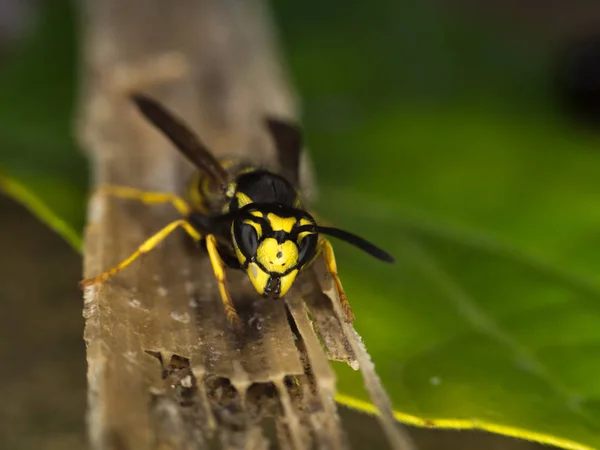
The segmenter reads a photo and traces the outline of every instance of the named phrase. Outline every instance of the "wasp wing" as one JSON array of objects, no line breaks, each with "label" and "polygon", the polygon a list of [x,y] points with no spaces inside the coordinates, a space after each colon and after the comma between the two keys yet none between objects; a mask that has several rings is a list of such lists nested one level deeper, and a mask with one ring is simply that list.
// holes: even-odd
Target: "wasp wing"
[{"label": "wasp wing", "polygon": [[220,186],[227,186],[228,178],[228,174],[208,149],[204,146],[196,135],[180,120],[172,113],[156,101],[142,94],[133,94],[132,99],[142,114],[155,126],[164,133],[175,146],[198,168],[204,171],[216,183]]},{"label": "wasp wing", "polygon": [[299,181],[299,176],[300,156],[302,148],[302,134],[299,127],[291,123],[272,117],[267,117],[265,121],[268,129],[274,141],[278,156],[278,160],[282,176],[295,186],[298,187]]}]

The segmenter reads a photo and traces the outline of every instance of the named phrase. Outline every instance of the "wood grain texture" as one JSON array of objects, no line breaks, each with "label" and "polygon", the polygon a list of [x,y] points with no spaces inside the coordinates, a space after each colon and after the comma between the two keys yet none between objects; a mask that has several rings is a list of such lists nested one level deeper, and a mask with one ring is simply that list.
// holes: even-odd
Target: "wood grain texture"
[{"label": "wood grain texture", "polygon": [[[227,324],[210,264],[203,252],[188,248],[182,234],[175,233],[157,248],[99,287],[87,289],[84,295],[88,373],[88,427],[92,449],[124,449],[269,448],[269,440],[277,439],[281,448],[347,448],[333,398],[336,380],[325,356],[357,365],[362,353],[352,328],[340,321],[332,303],[321,295],[316,303],[308,300],[318,287],[314,273],[303,281],[306,288],[292,290],[285,302],[259,298],[243,273],[228,272],[232,295],[245,326],[241,331],[233,331]],[[156,98],[183,118],[218,157],[238,154],[259,163],[273,160],[274,150],[262,123],[265,114],[294,119],[298,114],[296,102],[280,64],[265,5],[257,0],[86,0],[79,3],[82,44],[81,91],[78,130],[80,141],[90,160],[94,187],[109,183],[162,192],[182,192],[192,168],[161,134],[144,121],[126,98],[131,91],[141,91]],[[178,216],[172,205],[148,206],[131,201],[95,196],[89,202],[84,254],[84,277],[95,276],[128,256],[143,240]],[[305,163],[300,173],[305,189],[311,192],[310,172]],[[392,447],[399,448],[396,425],[386,426]],[[324,352],[307,313],[308,308],[324,339]]]}]

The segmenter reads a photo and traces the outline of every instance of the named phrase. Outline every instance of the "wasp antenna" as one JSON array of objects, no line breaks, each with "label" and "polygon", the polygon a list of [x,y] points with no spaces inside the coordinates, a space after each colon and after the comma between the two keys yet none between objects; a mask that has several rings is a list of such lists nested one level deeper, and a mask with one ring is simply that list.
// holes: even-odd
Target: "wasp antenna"
[{"label": "wasp antenna", "polygon": [[331,236],[351,244],[378,259],[390,263],[394,263],[395,259],[388,253],[362,238],[349,232],[337,228],[316,226],[317,232]]}]

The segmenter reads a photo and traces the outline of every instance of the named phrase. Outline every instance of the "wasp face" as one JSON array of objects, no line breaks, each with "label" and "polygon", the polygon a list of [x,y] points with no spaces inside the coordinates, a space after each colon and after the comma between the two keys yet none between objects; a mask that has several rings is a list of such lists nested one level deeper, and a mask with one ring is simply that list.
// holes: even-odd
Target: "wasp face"
[{"label": "wasp face", "polygon": [[267,212],[256,209],[250,212],[249,218],[235,220],[232,225],[233,238],[234,246],[239,263],[246,272],[254,287],[259,294],[273,298],[278,298],[286,294],[295,280],[297,275],[304,265],[311,261],[315,253],[318,238],[316,232],[310,230],[314,225],[314,219],[304,212],[294,210],[297,214],[287,215],[281,215],[274,212]]}]

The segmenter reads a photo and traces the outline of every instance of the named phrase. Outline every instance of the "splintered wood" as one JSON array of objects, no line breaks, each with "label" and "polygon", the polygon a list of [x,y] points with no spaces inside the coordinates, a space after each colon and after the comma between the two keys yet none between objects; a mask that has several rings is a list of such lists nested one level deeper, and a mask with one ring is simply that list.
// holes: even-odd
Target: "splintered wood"
[{"label": "splintered wood", "polygon": [[[341,449],[350,448],[334,403],[335,377],[327,359],[344,361],[363,370],[369,392],[382,411],[381,420],[391,448],[409,448],[393,420],[386,397],[361,342],[351,326],[340,320],[339,305],[329,286],[320,287],[324,272],[309,272],[284,302],[259,298],[243,273],[228,273],[231,292],[245,327],[235,332],[227,324],[209,261],[200,250],[189,248],[183,235],[173,234],[160,246],[99,287],[84,292],[88,373],[88,428],[93,449],[197,449],[202,448],[267,449],[276,441],[281,449]],[[82,33],[82,76],[79,135],[90,160],[95,187],[113,183],[147,190],[181,193],[192,169],[158,132],[141,119],[127,99],[128,92],[141,91],[153,96],[187,120],[217,156],[242,155],[259,163],[271,160],[275,150],[261,124],[266,113],[290,119],[296,116],[294,100],[279,64],[264,6],[257,0],[128,0],[88,0],[79,2]],[[85,240],[84,277],[95,276],[129,255],[142,241],[178,215],[171,205],[150,206],[96,195],[90,199]],[[303,168],[302,172],[305,185],[311,172]]]}]

